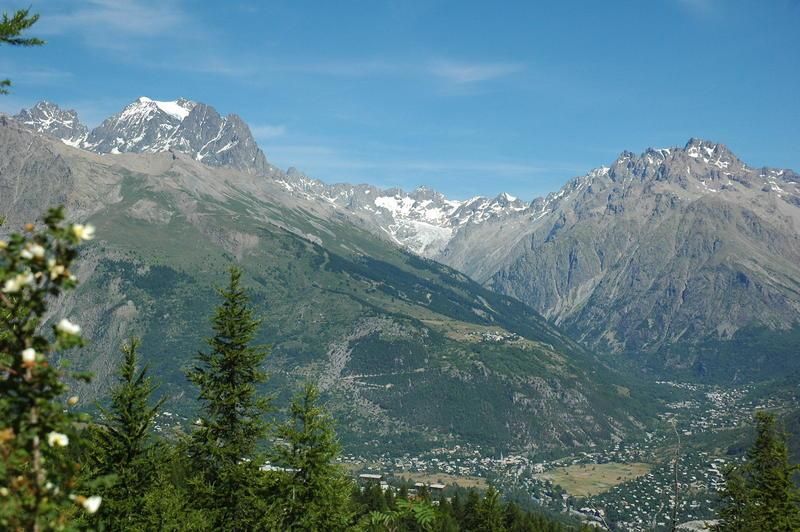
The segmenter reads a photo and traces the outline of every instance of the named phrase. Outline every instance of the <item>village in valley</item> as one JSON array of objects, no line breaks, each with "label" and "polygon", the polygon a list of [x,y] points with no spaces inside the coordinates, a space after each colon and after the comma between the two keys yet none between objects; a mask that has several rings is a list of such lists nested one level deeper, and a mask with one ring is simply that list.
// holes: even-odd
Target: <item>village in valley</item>
[{"label": "village in valley", "polygon": [[750,427],[754,410],[782,408],[781,398],[752,399],[750,386],[724,389],[707,385],[662,381],[657,384],[678,390],[687,398],[667,404],[656,429],[637,441],[619,441],[604,449],[591,449],[560,457],[537,458],[536,454],[513,454],[489,456],[476,446],[458,445],[448,448],[437,448],[419,455],[391,456],[385,453],[375,456],[343,455],[341,459],[358,477],[362,484],[377,482],[386,490],[402,485],[411,486],[410,493],[423,486],[434,500],[452,493],[453,487],[485,489],[491,484],[508,498],[528,507],[544,507],[550,511],[567,514],[582,521],[602,528],[613,522],[624,530],[638,531],[668,528],[674,515],[679,522],[702,522],[714,519],[727,468],[743,461],[742,453],[728,448],[736,439],[728,437]]}]

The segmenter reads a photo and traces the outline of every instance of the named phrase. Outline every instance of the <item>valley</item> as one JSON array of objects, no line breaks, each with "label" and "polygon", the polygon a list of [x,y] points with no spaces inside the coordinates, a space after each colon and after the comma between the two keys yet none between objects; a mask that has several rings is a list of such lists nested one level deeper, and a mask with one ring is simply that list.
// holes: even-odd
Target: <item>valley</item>
[{"label": "valley", "polygon": [[798,165],[798,6],[796,2],[673,0],[643,4],[604,2],[191,2],[187,0],[45,1],[1,9],[0,28],[0,530],[32,532],[132,531],[214,532],[800,532],[800,175]]},{"label": "valley", "polygon": [[472,446],[433,449],[423,454],[394,456],[387,452],[372,457],[346,453],[341,460],[355,471],[380,474],[390,478],[406,477],[467,487],[479,478],[498,487],[523,506],[541,507],[588,522],[615,524],[628,531],[668,530],[671,520],[675,488],[675,457],[677,461],[679,523],[713,518],[720,503],[719,495],[724,485],[723,474],[727,468],[741,462],[755,411],[762,409],[789,413],[797,406],[797,395],[778,398],[761,396],[750,386],[729,388],[691,383],[661,382],[660,386],[677,392],[670,403],[664,404],[658,425],[638,438],[565,454],[554,453],[492,454],[483,448]]},{"label": "valley", "polygon": [[[675,481],[674,458],[678,457],[679,519],[686,522],[714,516],[724,468],[741,459],[744,435],[756,408],[791,413],[797,400],[790,379],[779,396],[768,390],[775,361],[784,360],[793,368],[796,264],[797,176],[790,172],[749,169],[723,147],[692,139],[683,150],[651,150],[638,157],[626,152],[613,164],[570,181],[561,191],[526,204],[508,195],[452,202],[433,190],[383,190],[367,185],[328,185],[292,170],[283,172],[269,165],[242,123],[230,117],[210,130],[191,131],[195,108],[215,118],[213,108],[185,100],[186,113],[169,115],[163,102],[140,98],[99,129],[74,140],[72,130],[58,126],[58,117],[78,118],[47,103],[2,124],[3,170],[0,203],[10,226],[31,218],[43,202],[60,202],[96,226],[99,238],[85,249],[78,278],[84,281],[74,296],[60,302],[52,316],[82,315],[92,342],[77,363],[99,377],[80,393],[102,399],[118,346],[128,335],[142,335],[142,355],[158,377],[166,401],[155,430],[167,436],[187,431],[196,415],[183,373],[209,327],[195,309],[212,307],[213,289],[231,261],[240,265],[264,327],[257,338],[272,346],[264,392],[274,394],[279,410],[288,402],[288,390],[309,379],[317,382],[335,418],[345,451],[340,461],[353,471],[465,485],[493,485],[518,503],[593,523],[614,522],[631,531],[665,527]],[[693,307],[694,325],[673,338],[647,336],[685,311],[695,265],[713,277],[745,259],[730,246],[757,233],[775,237],[764,253],[775,259],[765,281],[752,261],[738,286],[714,281],[740,308],[772,301],[769,313],[727,316],[724,326],[697,318],[732,306]],[[233,123],[244,137],[243,154],[233,163],[203,160],[203,152],[181,140],[197,134],[218,137]],[[662,270],[637,262],[662,250],[658,235],[686,244]],[[725,180],[730,203],[717,209],[702,175]],[[603,318],[626,319],[642,319],[621,345]],[[101,133],[110,126],[115,135],[155,138],[154,144],[104,144]],[[682,272],[683,299],[667,314],[643,301],[673,302],[676,268]],[[530,245],[536,268],[506,269],[520,259],[507,253]],[[646,225],[623,206],[608,211],[615,200],[651,210]],[[711,223],[721,213],[744,233],[732,235]],[[650,248],[620,235],[649,230]],[[689,164],[693,182],[674,174],[676,161]],[[610,227],[602,242],[587,227],[602,222]],[[592,310],[593,299],[621,310]],[[744,351],[764,353],[737,366]],[[719,299],[702,287],[697,301]],[[738,197],[754,201],[752,211],[741,208]],[[666,278],[641,278],[650,271],[662,271]],[[596,276],[601,271],[616,278],[612,285]],[[688,215],[693,236],[681,236]],[[162,118],[173,132],[162,138]],[[588,263],[595,273],[580,270]]]}]

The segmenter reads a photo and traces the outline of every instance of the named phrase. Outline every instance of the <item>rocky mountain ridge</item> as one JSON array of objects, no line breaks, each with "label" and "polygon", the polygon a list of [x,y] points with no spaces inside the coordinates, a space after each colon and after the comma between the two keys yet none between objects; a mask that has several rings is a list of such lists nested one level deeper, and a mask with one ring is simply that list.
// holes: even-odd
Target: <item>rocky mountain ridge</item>
[{"label": "rocky mountain ridge", "polygon": [[476,197],[465,200],[449,200],[439,192],[423,187],[407,193],[400,189],[382,190],[371,185],[329,184],[309,177],[293,168],[283,172],[269,164],[253,138],[246,124],[236,114],[222,118],[213,107],[182,98],[174,101],[159,101],[141,96],[91,131],[79,121],[75,110],[64,111],[51,102],[40,102],[14,116],[19,122],[37,132],[54,136],[71,146],[102,154],[180,152],[185,153],[210,166],[235,168],[249,173],[271,177],[292,193],[316,201],[328,202],[354,216],[373,231],[418,254],[430,257],[440,252],[459,227],[469,223],[478,223],[489,218],[524,210],[527,206],[521,201],[503,192],[494,198]]},{"label": "rocky mountain ridge", "polygon": [[[793,353],[775,345],[789,345],[780,336],[794,333],[800,323],[800,176],[791,170],[749,167],[723,145],[692,138],[683,148],[648,149],[639,156],[625,151],[610,165],[569,181],[560,191],[534,203],[521,217],[492,220],[455,235],[436,259],[462,271],[495,290],[527,302],[596,349],[630,354],[658,371],[678,369],[697,374],[718,371],[720,378],[743,378],[742,373],[774,372],[775,364],[800,364]],[[721,353],[739,352],[736,357],[719,358]]]},{"label": "rocky mountain ridge", "polygon": [[59,138],[66,144],[99,154],[180,152],[189,154],[197,160],[211,166],[228,167],[258,175],[266,175],[273,171],[256,142],[247,124],[237,115],[221,116],[213,107],[182,98],[174,101],[157,101],[143,96],[127,105],[122,111],[108,118],[91,131],[79,121],[77,114],[74,110],[63,111],[55,104],[48,102],[39,102],[30,109],[24,109],[13,118],[33,130]]},{"label": "rocky mountain ridge", "polygon": [[[791,170],[749,167],[724,145],[692,138],[684,146],[648,149],[639,155],[626,151],[611,163],[569,180],[560,190],[526,203],[503,193],[494,198],[449,199],[439,192],[423,187],[410,192],[367,185],[326,184],[292,168],[285,172],[270,166],[254,142],[225,149],[231,143],[225,127],[247,130],[230,117],[224,125],[210,106],[183,100],[162,103],[142,97],[87,135],[74,114],[43,104],[16,116],[26,127],[61,138],[64,143],[103,153],[177,151],[214,167],[233,167],[264,178],[263,185],[276,186],[297,200],[328,206],[338,215],[417,254],[451,266],[496,291],[520,299],[597,349],[654,358],[651,363],[661,367],[696,368],[702,374],[715,356],[696,352],[711,341],[710,353],[727,349],[747,331],[793,331],[800,323],[800,176]],[[227,153],[248,153],[247,157],[227,157]]]},{"label": "rocky mountain ridge", "polygon": [[213,288],[224,281],[228,265],[238,263],[263,325],[259,341],[273,345],[268,362],[271,390],[288,395],[300,381],[317,380],[330,398],[348,447],[378,453],[394,448],[406,452],[452,444],[484,445],[500,449],[546,449],[595,445],[638,432],[651,417],[655,405],[624,376],[610,370],[592,354],[517,300],[491,292],[446,266],[410,254],[356,225],[331,201],[310,200],[286,189],[281,182],[230,168],[209,166],[182,152],[101,155],[72,147],[0,117],[0,213],[5,219],[3,233],[36,219],[50,205],[65,204],[72,219],[93,223],[98,236],[81,249],[77,290],[56,304],[49,319],[78,318],[91,343],[72,362],[96,375],[92,384],[75,391],[88,401],[102,396],[115,370],[121,343],[132,334],[142,338],[141,353],[170,401],[166,408],[192,420],[193,392],[182,372],[210,332],[207,318],[218,300]]}]

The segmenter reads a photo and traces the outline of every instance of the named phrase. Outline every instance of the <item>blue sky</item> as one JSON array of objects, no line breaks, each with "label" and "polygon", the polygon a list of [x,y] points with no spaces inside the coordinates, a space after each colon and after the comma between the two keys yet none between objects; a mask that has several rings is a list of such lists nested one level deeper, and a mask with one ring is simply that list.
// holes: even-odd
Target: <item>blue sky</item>
[{"label": "blue sky", "polygon": [[49,41],[42,49],[0,49],[0,76],[13,78],[13,94],[0,98],[0,110],[11,113],[44,98],[75,109],[90,127],[142,94],[162,101],[185,97],[214,105],[221,113],[238,113],[249,123],[269,160],[282,167],[294,166],[324,181],[368,182],[381,186],[432,186],[455,198],[506,191],[528,200],[556,189],[568,178],[612,161],[620,151],[683,145],[692,135],[725,143],[748,163],[800,169],[800,0],[738,1],[734,0],[574,1],[320,1],[62,0],[2,1],[4,11],[30,5],[42,15],[34,33]]}]

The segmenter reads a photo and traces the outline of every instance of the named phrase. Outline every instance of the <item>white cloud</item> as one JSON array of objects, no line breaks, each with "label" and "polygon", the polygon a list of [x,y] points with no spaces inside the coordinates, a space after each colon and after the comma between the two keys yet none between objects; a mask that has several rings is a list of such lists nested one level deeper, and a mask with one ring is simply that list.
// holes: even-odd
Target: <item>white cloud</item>
[{"label": "white cloud", "polygon": [[256,139],[263,140],[276,138],[285,135],[286,131],[286,127],[283,125],[261,124],[259,125],[254,125],[250,126],[251,132]]},{"label": "white cloud", "polygon": [[468,84],[492,80],[508,76],[524,70],[524,65],[518,63],[500,62],[479,63],[473,62],[456,62],[448,60],[442,60],[431,63],[428,70],[432,74],[451,83],[460,84]]},{"label": "white cloud", "polygon": [[0,79],[10,78],[14,85],[31,85],[35,86],[59,84],[64,83],[74,76],[71,72],[47,67],[41,68],[32,67],[24,63],[18,63],[6,60],[0,60]]},{"label": "white cloud", "polygon": [[100,33],[119,36],[139,36],[146,37],[158,35],[187,22],[187,16],[178,2],[159,0],[90,0],[84,3],[53,1],[54,12],[49,12],[46,8],[37,28],[42,35],[57,35],[75,31],[82,32],[89,40],[93,34]]}]

